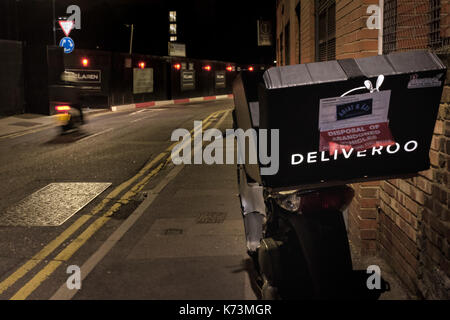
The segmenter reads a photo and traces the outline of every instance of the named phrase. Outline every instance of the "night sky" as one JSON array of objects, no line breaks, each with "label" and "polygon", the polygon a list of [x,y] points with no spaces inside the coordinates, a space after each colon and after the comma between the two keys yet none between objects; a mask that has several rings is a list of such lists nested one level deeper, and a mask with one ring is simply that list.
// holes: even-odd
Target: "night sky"
[{"label": "night sky", "polygon": [[[65,12],[68,5],[75,4],[81,7],[81,30],[73,30],[70,35],[74,40],[77,48],[106,50],[111,51],[128,52],[129,48],[130,30],[124,24],[135,24],[133,48],[134,53],[158,55],[167,55],[168,29],[168,10],[177,10],[179,41],[186,44],[187,56],[192,58],[209,59],[242,63],[271,63],[274,59],[274,47],[257,47],[257,19],[274,20],[275,14],[275,0],[224,0],[220,1],[190,0],[181,1],[177,0],[166,1],[158,0],[56,0],[56,16],[68,16]],[[33,5],[23,12],[21,21],[29,24],[22,27],[36,34],[36,30],[40,28],[38,39],[42,35],[46,42],[53,43],[53,33],[51,29],[51,21],[52,17],[51,0],[28,0]],[[57,43],[64,36],[61,30],[56,32]]]}]

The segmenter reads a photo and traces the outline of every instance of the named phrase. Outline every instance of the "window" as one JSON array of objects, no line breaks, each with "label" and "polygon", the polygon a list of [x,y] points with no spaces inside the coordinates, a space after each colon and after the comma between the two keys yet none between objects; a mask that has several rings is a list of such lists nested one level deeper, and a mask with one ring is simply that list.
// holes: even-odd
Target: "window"
[{"label": "window", "polygon": [[384,0],[383,27],[383,53],[386,54],[396,51],[396,41],[397,19],[397,0]]},{"label": "window", "polygon": [[169,29],[169,33],[172,35],[176,35],[177,33],[177,24],[170,24]]},{"label": "window", "polygon": [[335,60],[336,56],[336,5],[334,0],[316,0],[316,61],[326,61]]},{"label": "window", "polygon": [[169,22],[176,22],[176,11],[169,11]]},{"label": "window", "polygon": [[285,64],[288,65],[290,64],[290,24],[289,21],[285,27]]},{"label": "window", "polygon": [[442,53],[450,53],[450,13],[448,10],[449,3],[444,0],[430,0],[429,28],[430,26],[429,35],[429,47],[430,47],[437,52]]},{"label": "window", "polygon": [[276,55],[277,62],[280,62],[280,40],[281,39],[277,38]]},{"label": "window", "polygon": [[280,62],[280,65],[283,65],[284,61],[283,57],[284,55],[283,45],[284,43],[283,33],[281,33],[280,36],[280,60],[279,58]]},{"label": "window", "polygon": [[384,16],[383,39],[383,53],[386,54],[397,51],[418,50],[428,49],[439,54],[446,54],[450,53],[450,14],[448,11],[448,0],[417,0],[410,2],[399,0],[384,0]]},{"label": "window", "polygon": [[298,37],[296,42],[297,46],[298,54],[298,62],[300,65],[301,61],[301,15],[300,2],[299,2],[296,7],[295,10],[297,18],[298,26]]}]

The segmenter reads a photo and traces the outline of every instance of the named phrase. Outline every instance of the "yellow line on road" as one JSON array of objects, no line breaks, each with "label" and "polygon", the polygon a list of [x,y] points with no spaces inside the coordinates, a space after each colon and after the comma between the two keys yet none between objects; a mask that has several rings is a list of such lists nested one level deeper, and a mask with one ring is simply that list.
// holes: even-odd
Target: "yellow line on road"
[{"label": "yellow line on road", "polygon": [[[227,111],[225,110],[220,110],[211,114],[206,118],[203,121],[203,128],[210,123],[211,119],[212,118],[223,112]],[[172,150],[179,142],[175,142],[166,149],[166,151],[171,152]],[[190,132],[191,135],[194,131],[194,129],[193,128]]]},{"label": "yellow line on road", "polygon": [[0,294],[2,293],[24,276],[38,264],[48,256],[77,230],[87,221],[92,217],[87,215],[83,215],[74,222],[74,223],[61,233],[58,237],[53,240],[42,249],[34,256],[3,281],[0,284]]},{"label": "yellow line on road", "polygon": [[[105,213],[100,217],[95,220],[92,224],[64,249],[29,281],[15,294],[11,298],[11,300],[24,300],[64,262],[68,260],[95,232],[99,230],[122,205],[127,203],[131,198],[144,187],[146,183],[162,169],[168,162],[161,163],[147,175],[129,191]],[[67,230],[71,229],[71,232],[63,236],[64,232],[43,249],[36,256],[41,257],[39,261],[33,260],[29,261],[1,283],[0,284],[0,294],[4,291],[27,273],[44,258],[52,252],[64,241],[87,221],[90,217],[88,216],[85,221],[81,223],[76,222],[87,216],[82,216],[72,225]],[[156,163],[166,156],[168,152],[163,152],[150,162],[133,177],[127,181],[123,183],[109,194],[91,213],[92,216],[96,214],[112,199],[116,197],[126,188]],[[225,111],[221,110],[210,115],[205,119],[204,128],[211,124],[210,118]],[[178,143],[175,143],[169,148],[171,149]],[[30,261],[36,261],[32,265]]]},{"label": "yellow line on road", "polygon": [[[220,115],[222,113],[226,114],[229,111],[225,110],[220,110],[222,111],[218,111],[212,114],[204,120],[202,126],[202,130],[204,130],[210,125],[213,120],[211,119],[213,118]],[[182,149],[186,146],[191,143],[191,139],[187,140],[178,148]],[[172,151],[175,146],[179,144],[179,142],[176,142],[170,146],[166,151]],[[170,154],[168,158],[166,160],[166,164],[170,162],[172,159],[172,154]],[[190,136],[194,132],[195,128],[190,131]]]},{"label": "yellow line on road", "polygon": [[232,110],[228,110],[225,112],[224,113],[217,123],[216,126],[219,127],[229,114],[231,111]]}]

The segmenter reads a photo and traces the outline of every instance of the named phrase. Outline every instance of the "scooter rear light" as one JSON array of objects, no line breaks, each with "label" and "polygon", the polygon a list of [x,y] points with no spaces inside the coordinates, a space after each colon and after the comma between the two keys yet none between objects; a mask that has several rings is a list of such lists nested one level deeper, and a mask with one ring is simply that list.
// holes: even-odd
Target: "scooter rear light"
[{"label": "scooter rear light", "polygon": [[70,106],[66,105],[59,105],[55,107],[55,110],[58,112],[66,112],[70,111],[71,107],[70,109]]},{"label": "scooter rear light", "polygon": [[351,187],[345,186],[341,186],[320,190],[307,194],[301,196],[301,201],[300,205],[299,212],[304,213],[321,211],[328,210],[337,210],[342,211],[346,209],[350,204],[354,196],[354,191]]}]

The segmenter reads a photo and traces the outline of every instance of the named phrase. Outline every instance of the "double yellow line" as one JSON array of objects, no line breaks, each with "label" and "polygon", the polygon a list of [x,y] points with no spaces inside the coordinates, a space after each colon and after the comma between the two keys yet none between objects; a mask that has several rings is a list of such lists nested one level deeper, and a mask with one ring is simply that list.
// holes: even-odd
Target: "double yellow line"
[{"label": "double yellow line", "polygon": [[[26,275],[36,266],[56,250],[63,242],[67,240],[89,220],[91,219],[106,207],[112,199],[116,199],[125,189],[130,189],[104,213],[93,221],[87,228],[48,263],[30,280],[11,297],[12,300],[21,300],[25,299],[49,277],[63,263],[69,260],[87,240],[93,236],[106,222],[110,220],[112,215],[117,211],[142,189],[150,179],[156,175],[170,160],[170,151],[179,143],[176,142],[149,162],[134,176],[121,184],[112,191],[92,210],[90,214],[81,216],[58,236],[48,244],[29,260],[0,283],[0,294],[4,293],[5,291]],[[213,113],[203,120],[203,129],[207,128],[214,121],[216,117],[222,116],[218,123],[222,122],[228,114],[230,110],[221,110]],[[141,176],[145,176],[140,181],[136,183]],[[149,169],[153,169],[146,175],[144,175]],[[161,161],[168,156],[167,161]],[[195,129],[191,129],[191,134]]]}]

